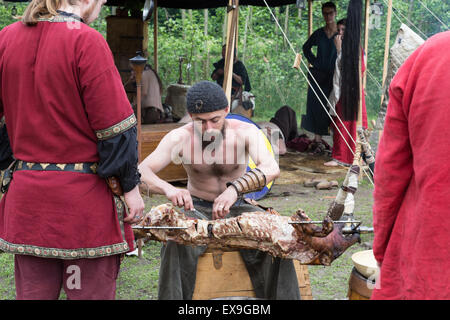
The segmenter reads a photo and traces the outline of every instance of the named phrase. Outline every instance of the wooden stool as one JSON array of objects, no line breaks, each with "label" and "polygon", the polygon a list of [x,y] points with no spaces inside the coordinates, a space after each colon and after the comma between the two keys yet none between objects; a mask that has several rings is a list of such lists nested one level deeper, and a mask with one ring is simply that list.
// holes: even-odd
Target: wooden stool
[{"label": "wooden stool", "polygon": [[[193,300],[205,300],[223,297],[255,297],[255,295],[252,284],[243,260],[238,250],[228,251],[211,251],[207,250],[203,255],[199,257],[195,287],[193,296]],[[294,259],[294,265],[296,270],[299,287],[302,300],[312,300],[312,296],[309,277],[308,270],[306,265],[300,265],[298,261]]]}]

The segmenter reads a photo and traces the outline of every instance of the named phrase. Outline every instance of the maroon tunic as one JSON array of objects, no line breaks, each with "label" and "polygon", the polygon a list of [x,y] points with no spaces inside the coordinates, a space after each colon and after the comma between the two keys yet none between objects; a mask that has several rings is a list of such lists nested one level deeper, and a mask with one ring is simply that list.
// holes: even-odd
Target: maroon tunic
[{"label": "maroon tunic", "polygon": [[449,185],[450,163],[446,157],[449,151],[450,129],[450,105],[449,100],[450,82],[448,70],[450,63],[450,32],[444,32],[431,37],[409,57],[398,71],[391,83],[385,126],[376,157],[373,218],[375,235],[373,249],[376,260],[382,264],[378,289],[373,290],[372,299],[450,299],[450,189]]},{"label": "maroon tunic", "polygon": [[[343,114],[341,100],[336,105],[336,111],[341,121],[336,117],[332,116],[335,123],[330,124],[333,130],[333,136],[332,159],[344,164],[351,165],[353,162],[355,149],[356,149],[354,141],[356,141],[357,121],[349,121],[343,120]],[[363,89],[362,106],[362,126],[365,130],[368,127],[367,114],[364,95],[364,91]],[[348,135],[350,132],[352,139]],[[349,150],[349,145],[353,149]],[[342,139],[341,133],[344,137]]]},{"label": "maroon tunic", "polygon": [[[343,164],[352,165],[354,158],[354,154],[356,147],[354,141],[356,141],[357,121],[349,121],[343,120],[343,113],[341,100],[339,100],[335,107],[338,117],[332,116],[335,123],[331,123],[331,127],[333,130],[333,139],[332,156],[333,160],[337,161]],[[365,90],[362,88],[362,104],[361,108],[362,110],[362,126],[364,129],[368,129],[367,113],[365,99]],[[364,55],[361,48],[361,74],[366,70],[364,59]],[[348,137],[350,133],[352,138]],[[350,145],[351,151],[349,148]]]},{"label": "maroon tunic", "polygon": [[[65,164],[70,163],[97,162],[99,158],[97,148],[98,139],[103,139],[123,132],[135,125],[134,115],[124,90],[109,47],[100,33],[82,23],[51,22],[45,21],[29,28],[18,21],[0,31],[0,117],[4,114],[13,153],[16,159],[37,163]],[[133,237],[131,226],[122,222],[124,211],[123,203],[113,196],[104,179],[95,174],[72,172],[40,171],[15,171],[12,183],[0,203],[0,249],[9,252],[35,255],[39,257],[76,258],[93,258],[126,252],[133,248]]]}]

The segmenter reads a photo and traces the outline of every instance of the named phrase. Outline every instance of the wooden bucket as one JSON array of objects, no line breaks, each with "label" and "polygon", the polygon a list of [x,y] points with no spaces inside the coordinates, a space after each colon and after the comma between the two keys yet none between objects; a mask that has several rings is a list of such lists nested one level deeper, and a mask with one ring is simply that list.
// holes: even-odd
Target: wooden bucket
[{"label": "wooden bucket", "polygon": [[373,289],[372,289],[375,285],[375,283],[367,278],[357,271],[355,267],[352,270],[349,281],[349,285],[348,296],[349,300],[370,300]]},{"label": "wooden bucket", "polygon": [[[218,251],[208,251],[199,257],[195,287],[193,296],[193,300],[205,300],[222,298],[227,297],[239,297],[242,299],[251,298],[255,298],[253,287],[244,262],[238,250],[228,251]],[[300,289],[301,299],[306,300],[312,300],[312,296],[308,271],[307,266],[301,265],[295,259],[294,264],[297,274]]]}]

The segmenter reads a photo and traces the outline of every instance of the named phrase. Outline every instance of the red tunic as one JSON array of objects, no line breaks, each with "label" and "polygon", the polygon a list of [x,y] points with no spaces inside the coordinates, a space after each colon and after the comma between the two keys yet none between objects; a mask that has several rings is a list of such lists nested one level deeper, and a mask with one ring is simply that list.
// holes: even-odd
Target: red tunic
[{"label": "red tunic", "polygon": [[433,36],[410,56],[399,70],[390,85],[386,122],[376,157],[374,201],[373,213],[375,236],[373,246],[375,258],[382,264],[379,288],[373,291],[372,299],[450,299],[450,189],[449,185],[450,163],[446,158],[450,148],[450,105],[449,101],[450,81],[447,68],[450,64],[450,31]]},{"label": "red tunic", "polygon": [[[0,116],[4,113],[12,150],[16,159],[31,162],[65,164],[98,161],[97,138],[129,129],[135,124],[133,112],[124,90],[110,50],[102,35],[83,23],[49,22],[45,21],[30,28],[17,21],[0,32]],[[16,171],[8,191],[0,202],[0,249],[8,252],[29,254],[41,257],[76,258],[92,258],[126,252],[133,248],[133,237],[131,226],[122,222],[123,205],[114,198],[105,181],[97,175],[85,173],[25,170]]]},{"label": "red tunic", "polygon": [[[356,140],[357,121],[347,121],[343,120],[343,114],[341,100],[336,105],[336,111],[341,121],[338,120],[338,118],[333,116],[334,123],[330,123],[333,130],[333,137],[332,158],[342,163],[350,165],[353,163],[355,149],[356,149],[354,141]],[[363,89],[362,106],[362,127],[367,129],[367,115],[364,95],[364,91]],[[350,133],[353,139],[353,140],[349,137],[348,133]],[[350,146],[352,151],[350,151],[349,146]],[[342,139],[341,133],[344,137]]]},{"label": "red tunic", "polygon": [[[356,140],[357,121],[347,121],[343,120],[343,113],[341,100],[340,99],[336,105],[336,112],[341,121],[336,117],[332,117],[335,123],[331,123],[331,127],[333,130],[333,139],[332,156],[333,160],[337,160],[339,162],[350,165],[353,163],[355,149],[356,149],[354,141]],[[365,92],[362,88],[362,127],[367,129],[368,125],[365,98]],[[362,51],[361,53],[362,59],[361,68],[361,72],[365,71],[364,55]],[[349,136],[350,132],[353,141]],[[353,149],[350,152],[349,146]],[[340,135],[342,134],[344,138]]]}]

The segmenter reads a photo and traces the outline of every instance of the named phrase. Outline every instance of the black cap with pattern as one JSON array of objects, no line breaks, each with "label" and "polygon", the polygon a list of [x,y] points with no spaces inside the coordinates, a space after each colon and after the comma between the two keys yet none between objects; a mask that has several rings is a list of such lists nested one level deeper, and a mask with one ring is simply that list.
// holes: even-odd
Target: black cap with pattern
[{"label": "black cap with pattern", "polygon": [[212,112],[225,109],[228,105],[228,101],[222,87],[215,83],[210,81],[200,81],[194,85],[188,90],[186,98],[187,110],[190,113],[205,113]]}]

